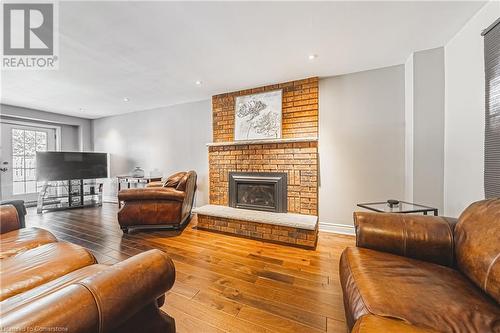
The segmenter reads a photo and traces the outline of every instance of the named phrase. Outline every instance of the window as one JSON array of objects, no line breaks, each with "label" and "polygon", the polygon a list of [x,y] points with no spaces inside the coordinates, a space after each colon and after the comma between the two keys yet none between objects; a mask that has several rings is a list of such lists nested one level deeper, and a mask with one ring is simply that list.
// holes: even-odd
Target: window
[{"label": "window", "polygon": [[483,32],[484,38],[484,48],[486,88],[485,123],[484,170],[484,178],[485,198],[492,198],[500,197],[500,19]]},{"label": "window", "polygon": [[13,127],[11,136],[12,140],[13,175],[13,194],[15,195],[31,193],[36,193],[38,185],[36,181],[36,151],[47,151],[47,133],[42,131],[18,129],[14,128]]}]

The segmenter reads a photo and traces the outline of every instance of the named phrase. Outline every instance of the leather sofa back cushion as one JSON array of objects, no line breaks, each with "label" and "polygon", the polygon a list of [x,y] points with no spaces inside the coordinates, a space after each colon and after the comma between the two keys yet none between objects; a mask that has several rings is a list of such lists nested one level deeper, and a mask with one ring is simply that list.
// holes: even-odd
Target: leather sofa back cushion
[{"label": "leather sofa back cushion", "polygon": [[500,199],[478,201],[472,204],[463,212],[455,229],[455,242],[457,267],[466,275],[478,286],[498,302],[500,304]]},{"label": "leather sofa back cushion", "polygon": [[168,178],[164,184],[163,187],[177,187],[182,178],[186,175],[186,172],[178,172],[168,177]]},{"label": "leather sofa back cushion", "polygon": [[16,230],[3,234],[0,239],[0,259],[4,259],[18,254],[45,244],[54,243],[58,240],[48,230],[32,227],[34,228],[24,228]]},{"label": "leather sofa back cushion", "polygon": [[179,181],[176,187],[176,190],[181,191],[185,191],[186,189],[187,182],[189,178],[190,174],[189,173],[185,173],[184,175]]}]

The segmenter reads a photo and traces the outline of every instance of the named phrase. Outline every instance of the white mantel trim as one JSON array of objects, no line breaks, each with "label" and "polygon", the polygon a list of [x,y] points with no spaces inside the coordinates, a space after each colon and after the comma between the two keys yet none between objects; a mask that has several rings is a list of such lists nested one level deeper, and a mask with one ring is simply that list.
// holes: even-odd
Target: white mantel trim
[{"label": "white mantel trim", "polygon": [[209,147],[226,146],[248,145],[253,144],[263,144],[284,143],[288,143],[311,142],[317,142],[319,138],[315,137],[305,137],[303,138],[292,138],[276,139],[254,140],[230,141],[232,142],[214,142],[205,144]]}]

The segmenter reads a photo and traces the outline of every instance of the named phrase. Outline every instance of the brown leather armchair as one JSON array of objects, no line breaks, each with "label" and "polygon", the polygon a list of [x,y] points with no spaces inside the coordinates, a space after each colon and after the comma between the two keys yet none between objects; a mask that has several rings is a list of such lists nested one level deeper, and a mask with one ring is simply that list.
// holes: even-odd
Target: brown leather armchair
[{"label": "brown leather armchair", "polygon": [[149,184],[146,188],[138,189],[127,189],[121,190],[118,194],[118,199],[124,203],[118,214],[118,220],[121,227],[124,232],[128,232],[129,228],[153,229],[159,228],[172,229],[179,229],[185,226],[190,220],[196,187],[196,182],[197,176],[195,171],[179,172],[171,176],[164,182],[154,182]]},{"label": "brown leather armchair", "polygon": [[448,218],[399,214],[390,214],[359,212],[354,213],[354,222],[356,230],[356,247],[348,247],[343,251],[340,262],[340,277],[347,323],[352,332],[454,332],[473,333],[500,332],[500,199],[477,202],[468,207],[457,220]]},{"label": "brown leather armchair", "polygon": [[147,251],[111,266],[98,264],[92,254],[84,248],[67,242],[60,242],[48,231],[38,228],[30,228],[20,229],[20,221],[14,206],[0,206],[1,237],[0,242],[1,255],[0,264],[0,321],[2,330],[7,332],[60,331],[77,333],[100,332],[120,333],[145,332],[175,332],[175,320],[159,309],[165,299],[164,294],[171,288],[175,280],[175,266],[166,254],[158,250]]}]

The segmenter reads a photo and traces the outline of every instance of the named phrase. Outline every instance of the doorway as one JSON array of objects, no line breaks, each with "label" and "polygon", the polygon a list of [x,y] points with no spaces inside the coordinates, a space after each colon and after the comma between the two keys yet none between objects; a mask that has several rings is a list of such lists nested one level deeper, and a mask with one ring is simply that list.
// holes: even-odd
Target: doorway
[{"label": "doorway", "polygon": [[55,151],[56,147],[58,128],[55,126],[32,125],[15,122],[2,122],[0,136],[1,140],[0,145],[0,200],[9,200],[20,199],[26,202],[36,202],[39,190],[41,189],[42,184],[36,181],[36,152],[47,151]]}]

